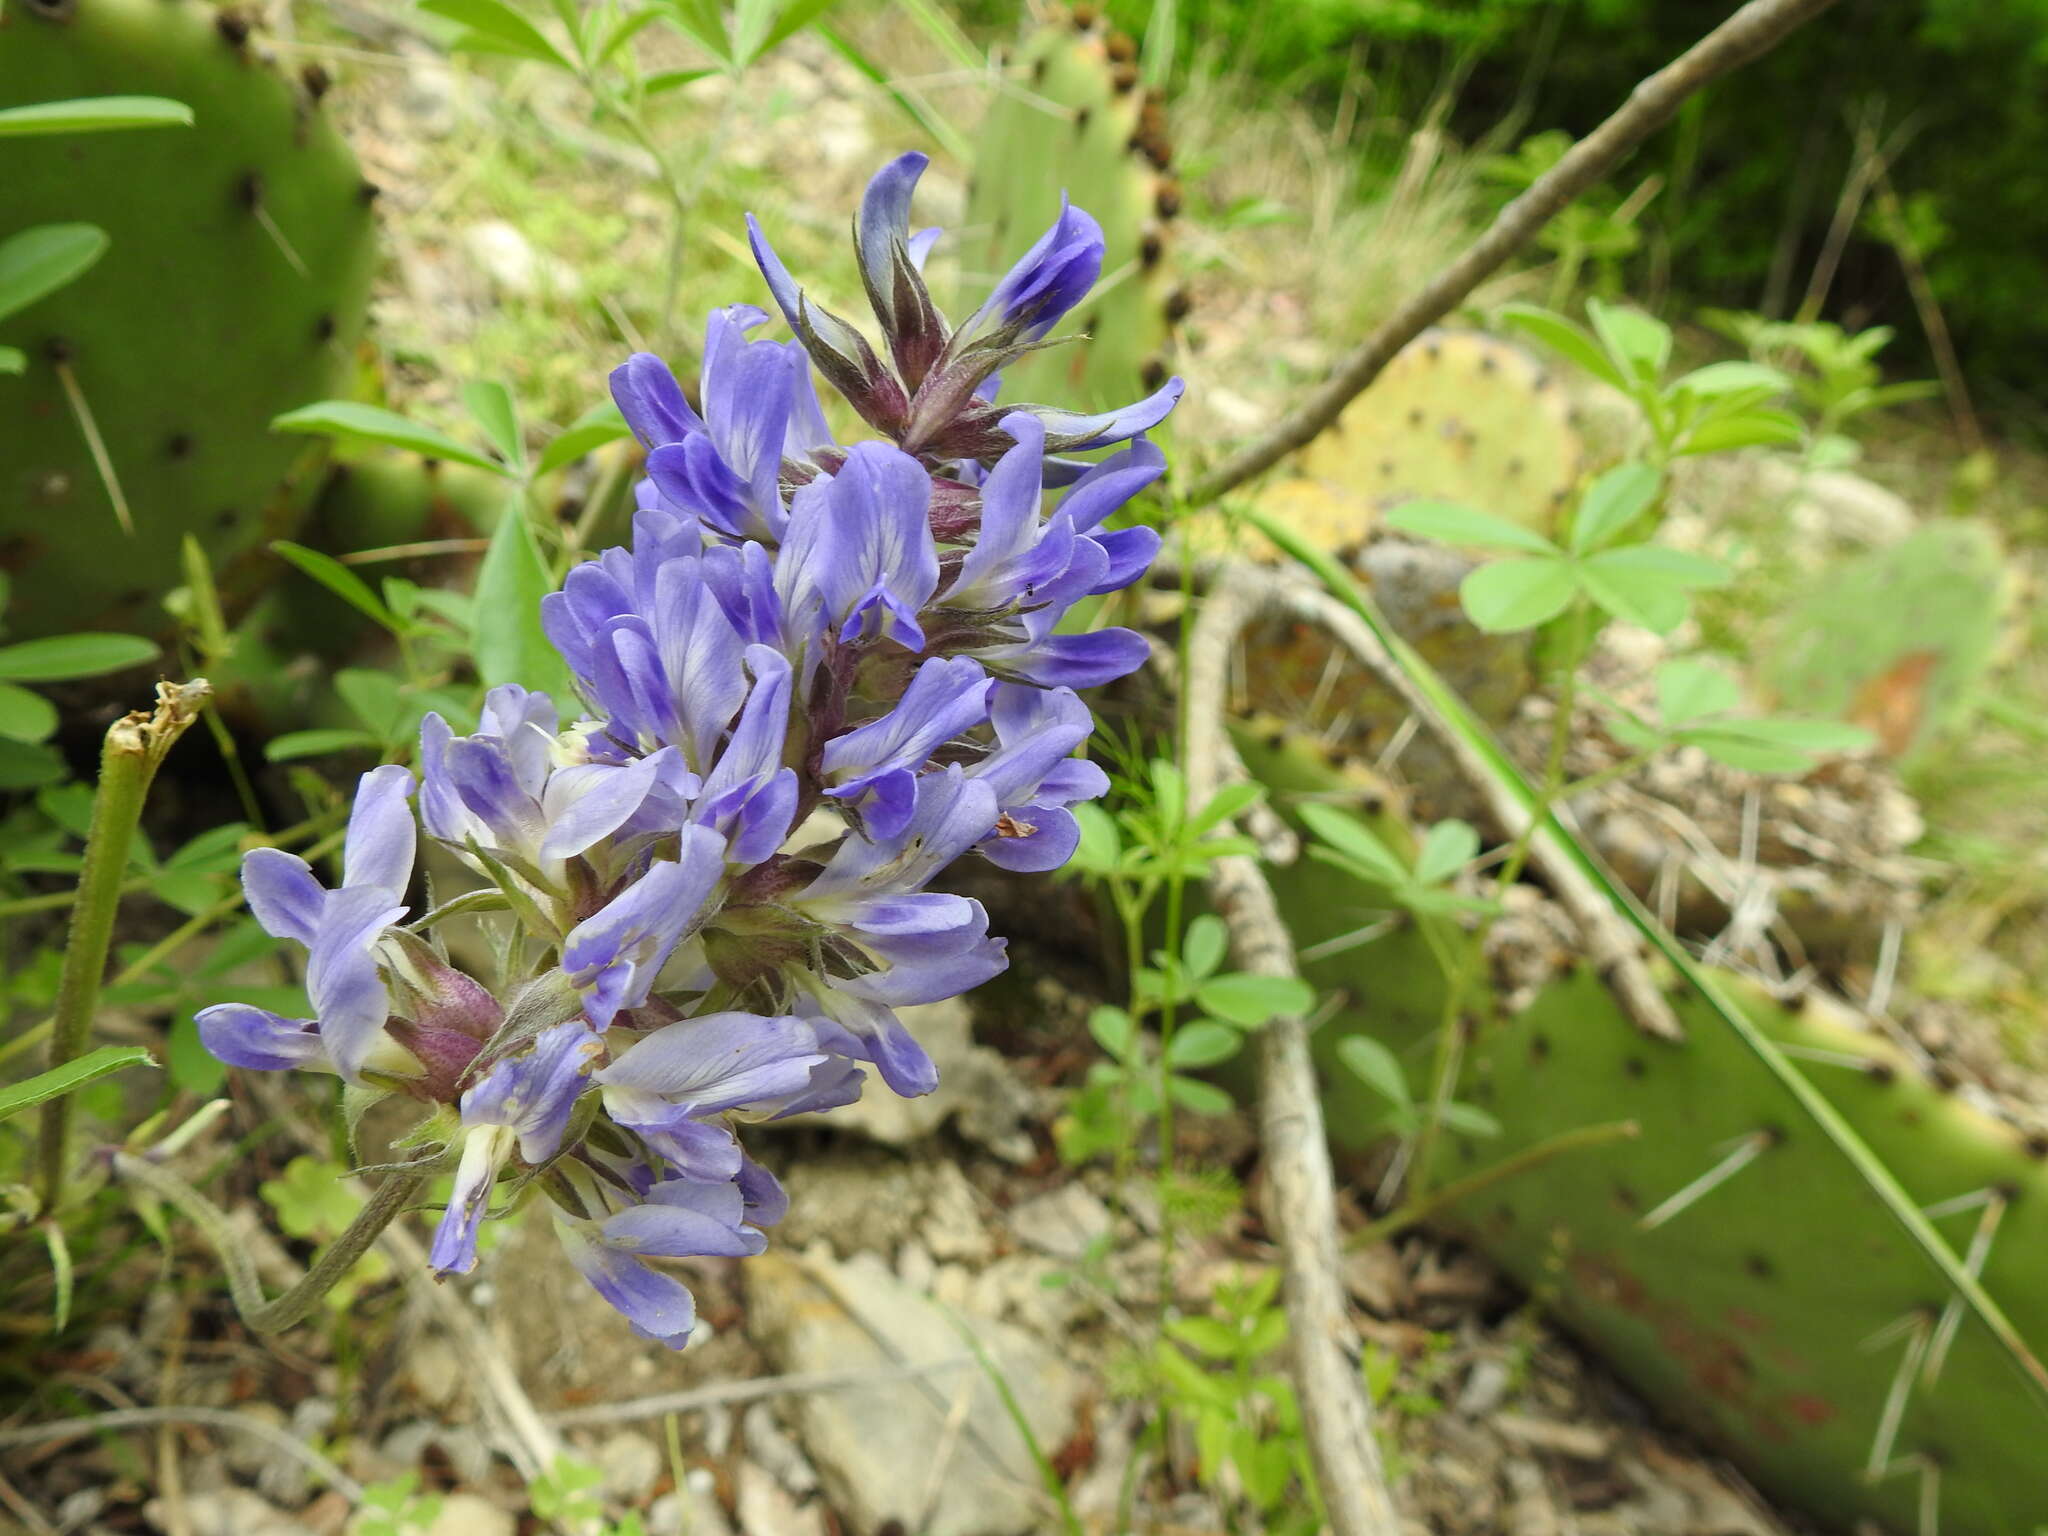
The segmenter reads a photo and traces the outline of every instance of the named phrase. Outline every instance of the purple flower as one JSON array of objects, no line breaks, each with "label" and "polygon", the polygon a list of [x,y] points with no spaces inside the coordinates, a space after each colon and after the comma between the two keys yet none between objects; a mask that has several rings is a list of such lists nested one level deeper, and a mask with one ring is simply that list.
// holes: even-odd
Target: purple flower
[{"label": "purple flower", "polygon": [[820,762],[828,785],[826,796],[857,803],[867,832],[886,839],[903,830],[914,810],[917,776],[940,747],[988,719],[988,701],[995,686],[979,663],[965,658],[933,658],[921,664],[893,711],[825,743]]},{"label": "purple flower", "polygon": [[1079,842],[1079,827],[1068,806],[1107,793],[1108,777],[1098,765],[1069,755],[1093,731],[1090,710],[1070,688],[1044,690],[1003,683],[996,691],[993,719],[999,745],[965,772],[990,788],[1000,811],[994,832],[978,845],[980,852],[1002,868],[1023,872],[1045,872],[1065,864]]},{"label": "purple flower", "polygon": [[[375,953],[379,935],[407,911],[403,895],[411,877],[415,853],[415,827],[409,802],[415,781],[405,768],[389,764],[366,773],[359,782],[344,845],[344,881],[337,890],[326,890],[303,859],[273,848],[254,849],[244,860],[241,879],[253,915],[268,934],[297,941],[309,951],[307,986],[325,1059],[348,1081],[357,1083],[384,1033],[391,1002]],[[215,1018],[210,1029],[231,1051],[246,1046],[260,1054],[265,1030],[273,1046],[283,1039],[278,1023],[257,1024],[247,1013]]]},{"label": "purple flower", "polygon": [[594,1027],[603,1030],[622,1009],[637,1008],[646,1002],[656,977],[683,938],[699,924],[712,891],[724,872],[724,841],[706,828],[690,826],[680,831],[678,859],[659,861],[599,911],[576,926],[561,943],[562,967],[569,981],[584,995],[586,1015]]},{"label": "purple flower", "polygon": [[777,587],[787,619],[801,633],[816,626],[845,644],[859,638],[890,638],[916,652],[926,643],[916,615],[938,587],[938,559],[929,524],[930,478],[916,460],[887,444],[870,442],[854,446],[837,474],[802,488],[792,502],[788,539],[777,567]]},{"label": "purple flower", "polygon": [[779,1105],[812,1089],[814,1069],[827,1061],[811,1028],[795,1017],[769,1017],[737,1012],[701,1016],[666,1026],[642,1038],[595,1075],[603,1087],[605,1109],[614,1121],[633,1130],[680,1175],[695,1179],[729,1179],[737,1176],[743,1159],[730,1130],[709,1118],[747,1105]]},{"label": "purple flower", "polygon": [[745,659],[754,684],[732,732],[690,812],[691,821],[728,839],[727,861],[752,866],[771,856],[787,837],[796,809],[799,788],[795,772],[782,764],[789,719],[792,673],[787,659],[767,646],[749,646]]},{"label": "purple flower", "polygon": [[703,1256],[746,1257],[763,1251],[766,1237],[750,1221],[765,1219],[739,1182],[708,1183],[673,1178],[652,1184],[638,1203],[620,1203],[616,1190],[600,1190],[588,1180],[596,1204],[618,1206],[607,1214],[579,1217],[558,1210],[558,1230],[568,1257],[599,1294],[626,1318],[637,1334],[680,1350],[695,1324],[694,1302],[687,1288],[671,1276],[648,1267],[641,1259]]},{"label": "purple flower", "polygon": [[677,807],[697,786],[671,750],[623,763],[555,764],[555,711],[547,696],[508,685],[490,691],[478,734],[456,738],[439,714],[428,714],[421,725],[421,814],[428,833],[460,850],[474,848],[537,874],[549,891],[561,888],[564,862],[593,848],[633,822],[651,797],[664,797]]},{"label": "purple flower", "polygon": [[1063,195],[1059,218],[1008,272],[958,334],[970,338],[991,330],[1007,340],[1037,341],[1084,298],[1099,277],[1105,246],[1102,230],[1094,218],[1069,204]]},{"label": "purple flower", "polygon": [[801,344],[747,340],[748,333],[767,321],[765,312],[745,304],[714,311],[707,322],[702,384],[705,413],[684,418],[672,410],[681,390],[655,387],[671,408],[652,412],[640,403],[649,382],[667,374],[666,365],[642,353],[614,373],[614,398],[633,401],[644,423],[640,436],[681,426],[680,434],[649,445],[648,477],[667,503],[733,538],[780,538],[786,519],[781,482],[786,461],[809,468],[811,451],[832,442],[811,382],[808,360]]},{"label": "purple flower", "polygon": [[574,1019],[541,1031],[523,1054],[500,1059],[461,1097],[462,1152],[446,1210],[432,1242],[429,1262],[437,1273],[470,1271],[475,1265],[478,1233],[492,1187],[515,1147],[524,1162],[535,1167],[556,1155],[594,1059],[603,1052],[599,1036],[582,1019]]},{"label": "purple flower", "polygon": [[[1103,234],[1092,216],[1064,202],[1054,223],[1011,269],[965,324],[953,332],[931,302],[920,268],[932,234],[910,235],[910,203],[926,157],[908,153],[887,164],[869,183],[856,224],[855,243],[864,288],[883,332],[894,367],[884,362],[856,327],[816,306],[790,275],[750,214],[748,221],[752,249],[775,302],[817,368],[869,424],[915,455],[990,461],[1010,446],[999,421],[1013,409],[1025,410],[1046,422],[1048,452],[1061,453],[1123,442],[1157,425],[1171,411],[1183,388],[1178,378],[1135,405],[1091,417],[1037,405],[998,407],[993,402],[998,371],[1038,346],[1049,331],[1084,298],[1099,276],[1104,250]],[[1083,471],[1075,466],[1061,470],[1065,479]]]}]

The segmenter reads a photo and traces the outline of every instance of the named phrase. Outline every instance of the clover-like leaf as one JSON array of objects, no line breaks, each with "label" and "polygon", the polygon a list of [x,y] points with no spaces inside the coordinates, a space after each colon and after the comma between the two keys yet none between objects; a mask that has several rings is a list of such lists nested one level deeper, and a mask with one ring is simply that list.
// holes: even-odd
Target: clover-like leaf
[{"label": "clover-like leaf", "polygon": [[1460,595],[1466,613],[1479,628],[1491,633],[1508,633],[1534,628],[1560,615],[1570,604],[1578,588],[1572,566],[1560,558],[1514,558],[1493,561],[1470,572],[1461,584]]}]

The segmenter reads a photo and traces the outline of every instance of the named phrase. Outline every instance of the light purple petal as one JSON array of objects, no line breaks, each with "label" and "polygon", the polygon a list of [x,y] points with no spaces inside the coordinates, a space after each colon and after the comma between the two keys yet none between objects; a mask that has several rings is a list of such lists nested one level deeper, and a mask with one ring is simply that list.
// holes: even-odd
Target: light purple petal
[{"label": "light purple petal", "polygon": [[305,861],[297,856],[272,847],[253,849],[244,857],[240,879],[251,911],[264,931],[275,937],[293,939],[310,949],[315,942],[328,894]]},{"label": "light purple petal", "polygon": [[366,887],[383,892],[389,901],[401,902],[412,875],[415,857],[416,830],[410,800],[415,785],[411,771],[395,763],[370,770],[360,778],[346,836],[343,862],[345,887]]},{"label": "light purple petal", "polygon": [[557,1221],[558,1229],[567,1256],[598,1293],[625,1317],[638,1335],[680,1350],[687,1341],[695,1321],[694,1301],[688,1289],[671,1276],[656,1272],[630,1256],[592,1240],[584,1225],[565,1217]]},{"label": "light purple petal", "polygon": [[195,1016],[201,1042],[210,1054],[227,1065],[257,1070],[284,1070],[298,1068],[332,1068],[314,1020],[292,1019],[246,1004],[220,1004],[200,1010]]}]

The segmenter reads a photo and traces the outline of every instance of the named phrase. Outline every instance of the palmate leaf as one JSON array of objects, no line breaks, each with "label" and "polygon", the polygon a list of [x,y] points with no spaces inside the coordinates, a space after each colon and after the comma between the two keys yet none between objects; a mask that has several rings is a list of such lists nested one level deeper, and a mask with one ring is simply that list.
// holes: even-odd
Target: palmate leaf
[{"label": "palmate leaf", "polygon": [[1986,1329],[2043,1410],[2048,1410],[2048,1368],[2035,1356],[1999,1306],[1869,1145],[1766,1034],[1749,1019],[1627,888],[1618,883],[1572,832],[1541,806],[1540,797],[1486,726],[1420,654],[1386,623],[1367,594],[1338,562],[1271,518],[1251,509],[1244,515],[1278,547],[1316,575],[1372,631],[1441,722],[1471,746],[1503,789],[1530,817],[1538,817],[1559,848],[1619,913],[1708,1005],[1855,1173],[1970,1316]]}]

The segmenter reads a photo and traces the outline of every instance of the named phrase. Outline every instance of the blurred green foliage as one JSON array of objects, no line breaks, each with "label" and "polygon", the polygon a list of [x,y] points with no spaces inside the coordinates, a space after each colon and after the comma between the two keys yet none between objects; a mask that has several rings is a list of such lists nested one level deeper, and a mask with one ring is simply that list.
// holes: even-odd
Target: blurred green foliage
[{"label": "blurred green foliage", "polygon": [[[1908,229],[1878,216],[1875,199],[1850,210],[1847,239],[1822,312],[1857,329],[1880,321],[1898,328],[1895,364],[1924,371],[1928,353],[1894,241],[1909,237],[1989,408],[2005,411],[2048,386],[2048,314],[2036,300],[2038,257],[2048,230],[2048,0],[1847,0],[1714,88],[1629,162],[1616,191],[1658,179],[1641,217],[1641,251],[1618,254],[1624,289],[1646,298],[1665,282],[1678,297],[1789,317],[1797,312],[1864,142],[1884,156]],[[1644,78],[1728,16],[1728,0],[1307,0],[1283,7],[1238,0],[1179,0],[1177,59],[1240,69],[1313,106],[1354,98],[1362,115],[1419,123],[1439,98],[1449,101],[1448,125],[1462,141],[1492,153],[1512,153],[1525,133],[1588,133]],[[1107,12],[1135,35],[1150,21],[1156,0],[1108,0]]]}]

